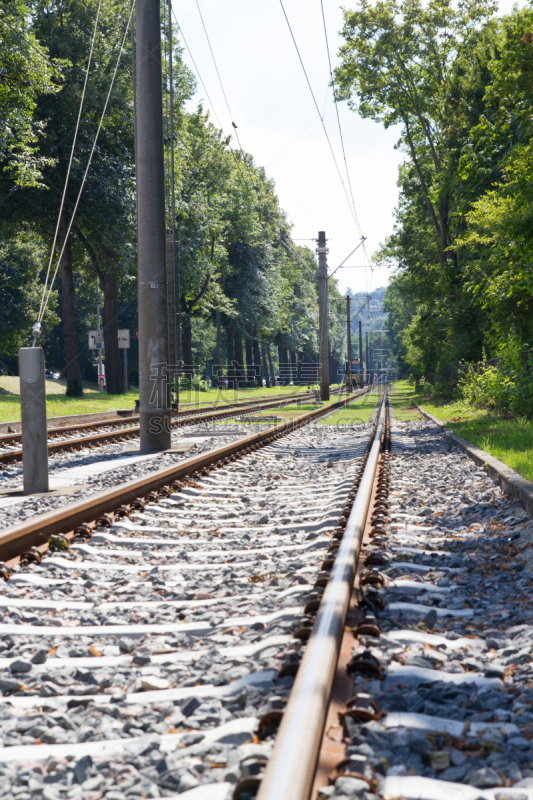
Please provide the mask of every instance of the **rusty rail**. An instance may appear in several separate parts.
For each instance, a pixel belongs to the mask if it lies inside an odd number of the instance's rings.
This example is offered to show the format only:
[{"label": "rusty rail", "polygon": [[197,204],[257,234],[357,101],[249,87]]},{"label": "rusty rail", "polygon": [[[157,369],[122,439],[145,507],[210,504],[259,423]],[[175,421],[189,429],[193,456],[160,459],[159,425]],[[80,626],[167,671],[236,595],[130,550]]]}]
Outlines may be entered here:
[{"label": "rusty rail", "polygon": [[310,422],[314,419],[339,409],[372,390],[368,388],[329,405],[306,413],[294,419],[194,458],[185,460],[178,465],[160,470],[140,479],[133,480],[120,486],[79,501],[60,509],[49,512],[41,516],[0,531],[0,560],[7,561],[17,557],[32,547],[46,548],[49,537],[55,534],[66,534],[70,539],[74,529],[83,524],[96,520],[104,514],[111,514],[122,506],[127,506],[138,498],[159,490],[175,481],[188,477],[225,459],[244,454],[286,434]]},{"label": "rusty rail", "polygon": [[[302,398],[311,397],[310,392],[302,395],[291,395],[289,400],[286,396],[282,399],[258,402],[247,405],[235,404],[223,411],[214,411],[201,409],[192,416],[178,416],[171,419],[172,428],[187,424],[200,424],[204,422],[232,417],[239,413],[246,414],[271,408],[279,408],[293,403],[295,397]],[[141,418],[137,417],[128,418],[119,429],[96,434],[58,442],[48,442],[48,453],[65,452],[71,450],[76,450],[81,447],[94,446],[137,437],[141,431],[139,426],[126,427]],[[107,421],[103,423],[86,423],[80,426],[70,426],[66,429],[51,429],[49,433],[53,435],[98,427],[107,427],[118,423]],[[22,448],[0,453],[0,466],[22,460]],[[0,446],[8,444],[7,440],[14,441],[20,440],[22,434],[13,434],[6,436],[0,437]]]},{"label": "rusty rail", "polygon": [[379,458],[381,439],[384,431],[387,402],[383,395],[376,429],[364,471],[317,615],[316,620],[295,680],[278,732],[273,752],[260,785],[256,800],[309,800],[313,785],[316,766],[342,637],[370,500],[373,482]]}]

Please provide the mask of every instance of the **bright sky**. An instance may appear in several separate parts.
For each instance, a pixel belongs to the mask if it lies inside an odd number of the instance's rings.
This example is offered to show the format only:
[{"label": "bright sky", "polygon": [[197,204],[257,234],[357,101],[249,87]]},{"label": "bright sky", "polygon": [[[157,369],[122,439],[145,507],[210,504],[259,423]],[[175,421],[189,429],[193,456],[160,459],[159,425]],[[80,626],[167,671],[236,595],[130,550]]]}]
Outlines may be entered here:
[{"label": "bright sky", "polygon": [[[328,238],[330,272],[342,262],[359,242],[360,237],[284,16],[280,0],[198,0],[231,111],[230,117],[205,36],[196,0],[173,0],[173,8],[224,132],[231,133],[231,121],[236,123],[242,146],[275,182],[281,204],[293,226],[293,237],[314,248],[318,230],[325,230]],[[344,103],[339,103],[339,112],[355,206],[362,234],[367,237],[366,246],[369,257],[392,231],[394,210],[397,200],[397,169],[403,155],[394,148],[399,130],[387,130],[368,120],[363,120]],[[282,0],[320,109],[326,108],[324,122],[349,196],[332,91],[328,86],[330,80],[320,0]],[[354,292],[365,293],[388,282],[389,269],[342,268],[336,274],[341,292],[349,286]],[[341,43],[342,15],[339,4],[333,0],[323,0],[332,64],[339,62],[337,53]],[[200,81],[194,104],[202,99],[218,125]],[[367,264],[361,248],[347,262],[348,266]],[[500,6],[502,13],[511,9],[512,1],[502,0]],[[195,74],[195,69],[187,50],[184,58]]]}]

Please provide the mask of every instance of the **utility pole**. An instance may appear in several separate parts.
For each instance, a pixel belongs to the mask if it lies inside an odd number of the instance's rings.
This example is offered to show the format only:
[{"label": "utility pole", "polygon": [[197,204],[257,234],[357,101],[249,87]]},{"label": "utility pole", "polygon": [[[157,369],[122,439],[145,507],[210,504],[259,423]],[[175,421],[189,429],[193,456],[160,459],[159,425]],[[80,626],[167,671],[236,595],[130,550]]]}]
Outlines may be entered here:
[{"label": "utility pole", "polygon": [[164,451],[171,446],[169,387],[168,376],[168,320],[167,297],[163,122],[160,0],[136,0],[137,38],[136,42],[137,138],[138,282],[140,430],[141,450]]},{"label": "utility pole", "polygon": [[350,297],[348,294],[346,298],[347,304],[347,353],[348,357],[347,362],[347,392],[351,392],[352,387],[351,382],[351,329],[350,306]]},{"label": "utility pole", "polygon": [[175,373],[176,381],[176,402],[179,409],[179,382],[180,378],[178,366],[178,344],[179,334],[178,327],[181,317],[178,313],[178,305],[181,299],[178,290],[180,288],[179,267],[176,261],[175,238],[175,221],[176,217],[175,200],[175,164],[174,141],[174,98],[173,75],[173,45],[172,22],[172,0],[168,0],[168,38],[169,50],[168,54],[169,76],[170,147],[171,153],[170,161],[171,171],[170,190],[171,194],[170,203],[170,214],[169,237],[167,241],[167,285],[168,307],[168,356],[171,372]]},{"label": "utility pole", "polygon": [[318,236],[318,246],[317,250],[319,265],[319,343],[320,369],[320,396],[322,401],[328,401],[330,397],[329,354],[328,309],[328,285],[326,235],[324,231],[319,231]]},{"label": "utility pole", "polygon": [[360,372],[360,386],[363,387],[363,355],[362,332],[362,323],[363,322],[359,321],[359,338]]},{"label": "utility pole", "polygon": [[367,384],[370,382],[369,379],[368,373],[369,369],[369,347],[368,330],[366,333],[366,379],[365,383]]},{"label": "utility pole", "polygon": [[101,324],[99,294],[99,288],[97,282],[97,330],[98,332],[97,339],[100,346],[98,350],[98,389],[101,394],[103,391],[103,386],[101,382],[101,376],[103,375],[102,360],[102,343],[100,339]]}]

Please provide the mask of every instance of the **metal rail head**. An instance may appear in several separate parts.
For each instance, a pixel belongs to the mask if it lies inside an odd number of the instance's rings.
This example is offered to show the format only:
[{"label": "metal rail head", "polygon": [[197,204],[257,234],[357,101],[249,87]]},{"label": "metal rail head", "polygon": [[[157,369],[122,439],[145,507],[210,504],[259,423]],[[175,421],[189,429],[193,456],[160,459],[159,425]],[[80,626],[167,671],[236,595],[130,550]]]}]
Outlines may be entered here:
[{"label": "metal rail head", "polygon": [[[51,535],[58,533],[67,534],[80,524],[90,522],[98,518],[102,513],[111,513],[121,505],[130,503],[138,497],[150,492],[158,490],[176,480],[230,456],[242,454],[252,445],[260,445],[272,440],[272,438],[289,433],[308,422],[341,408],[364,393],[359,392],[327,406],[321,407],[257,434],[243,438],[217,449],[192,458],[113,488],[80,500],[69,505],[32,518],[9,528],[0,531],[0,559],[6,561],[16,557],[32,546],[40,546],[46,543]],[[232,412],[223,412],[223,416]]]},{"label": "metal rail head", "polygon": [[357,562],[369,505],[373,482],[379,457],[381,440],[385,422],[386,404],[382,396],[380,413],[368,459],[359,488],[319,610],[316,621],[297,675],[276,739],[274,750],[259,789],[257,800],[309,800],[313,782],[346,616],[352,590]]}]

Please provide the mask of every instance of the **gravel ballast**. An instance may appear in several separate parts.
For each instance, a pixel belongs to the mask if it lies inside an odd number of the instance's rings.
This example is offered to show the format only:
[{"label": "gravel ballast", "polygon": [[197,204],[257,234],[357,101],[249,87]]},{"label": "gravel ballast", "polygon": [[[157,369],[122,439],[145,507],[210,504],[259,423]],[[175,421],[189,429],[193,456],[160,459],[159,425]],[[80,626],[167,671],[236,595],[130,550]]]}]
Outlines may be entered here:
[{"label": "gravel ballast", "polygon": [[[271,751],[274,729],[258,730],[263,714],[283,709],[304,644],[293,635],[305,619],[304,612],[342,510],[371,433],[370,425],[340,430],[322,425],[305,427],[209,475],[106,529],[98,528],[88,543],[77,539],[68,552],[47,553],[41,564],[17,568],[0,593],[0,798],[114,800],[177,796],[190,800],[229,800],[239,779],[256,775]],[[167,455],[126,471],[95,474],[92,492],[135,476],[134,470],[158,469],[177,458]],[[205,447],[220,446],[226,440],[219,435]],[[237,427],[227,436],[244,435]]]},{"label": "gravel ballast", "polygon": [[378,568],[385,582],[373,599],[366,590],[366,609],[374,614],[382,631],[380,637],[362,636],[354,644],[354,658],[367,651],[379,661],[381,676],[355,672],[353,694],[369,693],[380,713],[368,723],[346,716],[344,725],[348,756],[360,765],[366,759],[367,777],[378,780],[377,795],[345,778],[320,791],[319,797],[404,798],[408,800],[482,800],[523,800],[533,795],[533,580],[527,565],[532,522],[521,506],[510,501],[492,480],[433,425],[423,421],[393,425],[388,535],[374,538],[361,555],[380,554],[386,562]]}]

